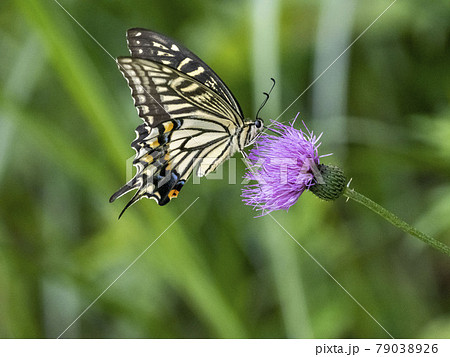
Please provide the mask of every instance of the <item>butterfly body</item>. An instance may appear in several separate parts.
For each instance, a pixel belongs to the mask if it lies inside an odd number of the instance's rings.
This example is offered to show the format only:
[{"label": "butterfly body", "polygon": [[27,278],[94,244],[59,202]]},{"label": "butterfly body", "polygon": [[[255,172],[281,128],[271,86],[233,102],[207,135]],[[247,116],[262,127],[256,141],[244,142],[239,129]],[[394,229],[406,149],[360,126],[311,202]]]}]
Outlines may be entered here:
[{"label": "butterfly body", "polygon": [[148,30],[140,29],[130,29],[127,33],[128,46],[132,57],[119,57],[117,61],[119,68],[127,81],[138,113],[144,122],[136,130],[137,137],[131,145],[137,153],[133,163],[137,169],[136,175],[110,198],[111,202],[129,191],[137,189],[136,193],[124,210],[142,197],[153,198],[161,205],[167,204],[171,199],[176,197],[193,170],[197,176],[205,176],[236,152],[251,144],[262,130],[263,124],[261,120],[245,120],[240,106],[230,91],[213,70],[186,48],[165,36]]}]

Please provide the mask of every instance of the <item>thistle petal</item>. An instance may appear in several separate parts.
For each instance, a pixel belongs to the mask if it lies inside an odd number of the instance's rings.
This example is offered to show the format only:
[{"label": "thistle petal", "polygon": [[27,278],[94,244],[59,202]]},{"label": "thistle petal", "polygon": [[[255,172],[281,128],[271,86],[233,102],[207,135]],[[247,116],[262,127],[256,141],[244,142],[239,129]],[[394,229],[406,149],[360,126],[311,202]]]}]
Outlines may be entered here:
[{"label": "thistle petal", "polygon": [[314,179],[314,172],[319,164],[319,158],[327,155],[318,156],[319,140],[322,134],[317,137],[305,125],[305,131],[294,128],[295,119],[287,125],[275,121],[271,121],[271,131],[278,135],[263,133],[255,144],[248,156],[248,168],[244,176],[246,180],[256,181],[245,186],[242,191],[243,202],[247,205],[253,206],[255,210],[262,212],[259,216],[265,215],[273,211],[283,209],[288,210],[298,199],[303,192],[315,184]]}]

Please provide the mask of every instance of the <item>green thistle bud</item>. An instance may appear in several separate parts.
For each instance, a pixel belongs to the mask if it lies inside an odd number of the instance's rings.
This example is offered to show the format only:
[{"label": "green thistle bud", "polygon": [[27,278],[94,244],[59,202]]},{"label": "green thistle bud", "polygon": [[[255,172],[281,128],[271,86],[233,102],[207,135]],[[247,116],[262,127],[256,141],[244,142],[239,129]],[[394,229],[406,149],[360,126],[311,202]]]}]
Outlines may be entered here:
[{"label": "green thistle bud", "polygon": [[328,166],[323,164],[319,164],[314,172],[315,181],[314,185],[309,188],[309,190],[321,199],[330,201],[335,200],[340,197],[343,193],[346,186],[347,180],[343,172],[343,170],[336,166]]}]

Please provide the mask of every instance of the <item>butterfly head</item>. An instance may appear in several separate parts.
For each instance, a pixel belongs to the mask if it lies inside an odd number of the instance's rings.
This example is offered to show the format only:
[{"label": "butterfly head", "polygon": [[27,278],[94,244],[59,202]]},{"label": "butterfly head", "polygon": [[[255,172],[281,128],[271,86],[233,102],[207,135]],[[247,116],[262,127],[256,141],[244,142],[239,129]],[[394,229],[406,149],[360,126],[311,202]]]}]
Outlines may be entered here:
[{"label": "butterfly head", "polygon": [[264,129],[264,123],[263,119],[259,118],[255,118],[257,119],[250,125],[250,137],[252,138],[251,140],[252,142],[257,139]]},{"label": "butterfly head", "polygon": [[261,118],[256,118],[256,120],[247,122],[245,126],[247,130],[246,129],[245,141],[243,146],[247,146],[253,144],[255,141],[260,135],[264,129],[264,122]]}]

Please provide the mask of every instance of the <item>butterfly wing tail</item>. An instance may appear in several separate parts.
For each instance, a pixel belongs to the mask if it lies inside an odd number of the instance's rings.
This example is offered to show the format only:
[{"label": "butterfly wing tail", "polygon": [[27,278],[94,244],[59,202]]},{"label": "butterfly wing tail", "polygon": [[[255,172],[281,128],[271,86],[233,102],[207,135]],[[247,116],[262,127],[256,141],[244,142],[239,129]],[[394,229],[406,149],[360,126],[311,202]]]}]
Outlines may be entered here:
[{"label": "butterfly wing tail", "polygon": [[131,184],[131,181],[129,182],[123,186],[110,197],[109,202],[112,203],[118,198],[127,193],[130,191],[131,191],[138,188],[138,186],[136,185]]},{"label": "butterfly wing tail", "polygon": [[131,206],[141,198],[144,196],[141,193],[140,195],[140,191],[137,191],[131,200],[128,202],[119,215],[118,219],[122,218],[121,217],[127,209]]},{"label": "butterfly wing tail", "polygon": [[167,204],[172,199],[177,197],[181,189],[185,183],[185,179],[181,179],[177,173],[172,171],[169,171],[163,176],[157,172],[152,178],[154,184],[144,185],[133,184],[131,181],[122,187],[110,197],[110,202],[114,202],[118,198],[127,193],[135,189],[138,190],[132,198],[126,205],[119,215],[119,219],[128,208],[143,197],[154,198],[160,206]]},{"label": "butterfly wing tail", "polygon": [[192,170],[188,170],[180,174],[176,167],[172,167],[172,162],[165,146],[160,146],[143,153],[139,150],[133,164],[138,168],[136,175],[132,179],[113,194],[110,198],[111,203],[123,195],[133,190],[137,190],[137,192],[124,208],[119,217],[120,218],[127,208],[143,197],[155,199],[160,206],[167,204],[172,198],[176,198],[184,185]]},{"label": "butterfly wing tail", "polygon": [[138,190],[132,198],[126,205],[119,215],[118,219],[120,219],[123,214],[126,210],[128,208],[136,202],[141,198],[143,197],[142,190],[141,191],[139,185],[137,182],[136,177],[123,186],[110,197],[109,202],[111,203],[115,201],[116,199],[129,192],[138,188]]}]

